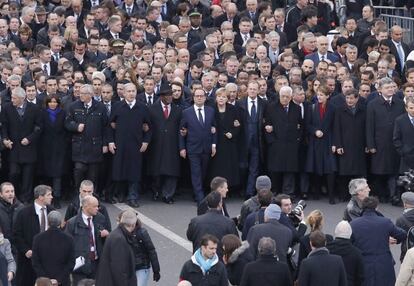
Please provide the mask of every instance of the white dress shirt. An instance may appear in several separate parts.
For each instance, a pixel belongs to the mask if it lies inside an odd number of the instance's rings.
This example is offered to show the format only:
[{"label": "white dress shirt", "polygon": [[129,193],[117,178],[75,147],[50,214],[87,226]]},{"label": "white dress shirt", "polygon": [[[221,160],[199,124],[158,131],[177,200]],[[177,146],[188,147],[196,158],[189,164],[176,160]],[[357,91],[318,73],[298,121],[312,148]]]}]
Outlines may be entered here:
[{"label": "white dress shirt", "polygon": [[[41,206],[35,202],[34,201],[35,211],[38,217],[39,221],[39,225],[41,225],[41,219],[42,213],[41,215],[42,209],[41,211],[42,207],[43,206]],[[45,230],[49,229],[48,228],[47,211],[46,207],[44,207],[45,209],[44,208],[45,222]]]}]

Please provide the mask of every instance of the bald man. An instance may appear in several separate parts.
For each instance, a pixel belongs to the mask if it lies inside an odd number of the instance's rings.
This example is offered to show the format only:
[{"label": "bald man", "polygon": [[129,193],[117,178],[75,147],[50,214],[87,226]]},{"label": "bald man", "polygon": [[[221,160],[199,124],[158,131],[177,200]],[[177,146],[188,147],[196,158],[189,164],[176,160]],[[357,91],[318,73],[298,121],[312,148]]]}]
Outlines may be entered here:
[{"label": "bald man", "polygon": [[75,257],[78,258],[81,256],[85,259],[85,264],[72,273],[73,283],[72,285],[77,285],[77,282],[85,278],[94,279],[103,247],[104,238],[109,235],[108,231],[104,229],[105,222],[105,218],[102,214],[98,212],[99,204],[98,200],[89,194],[88,196],[83,197],[81,201],[82,209],[77,215],[69,220],[66,225],[66,232],[74,238],[75,244]]},{"label": "bald man", "polygon": [[395,68],[397,72],[399,72],[401,76],[403,73],[404,68],[406,59],[410,51],[410,50],[407,44],[403,42],[403,31],[401,27],[397,25],[391,27],[390,32],[392,44],[391,46],[390,53],[394,55],[396,59],[397,64]]},{"label": "bald man", "polygon": [[316,43],[317,49],[314,53],[309,54],[305,56],[305,60],[308,59],[312,60],[314,63],[316,67],[321,61],[332,62],[334,63],[339,61],[338,57],[332,53],[328,51],[329,46],[329,42],[327,37],[325,36],[319,36]]}]

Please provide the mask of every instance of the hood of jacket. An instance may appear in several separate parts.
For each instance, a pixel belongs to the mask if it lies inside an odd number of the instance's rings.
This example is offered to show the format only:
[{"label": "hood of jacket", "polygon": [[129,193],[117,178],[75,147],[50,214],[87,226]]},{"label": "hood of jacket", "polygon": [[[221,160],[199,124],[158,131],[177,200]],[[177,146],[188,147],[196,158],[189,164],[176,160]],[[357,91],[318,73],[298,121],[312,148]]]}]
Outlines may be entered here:
[{"label": "hood of jacket", "polygon": [[233,252],[228,260],[228,264],[229,262],[230,264],[236,262],[240,256],[248,250],[250,245],[249,244],[247,241],[243,241],[241,246],[239,247]]}]

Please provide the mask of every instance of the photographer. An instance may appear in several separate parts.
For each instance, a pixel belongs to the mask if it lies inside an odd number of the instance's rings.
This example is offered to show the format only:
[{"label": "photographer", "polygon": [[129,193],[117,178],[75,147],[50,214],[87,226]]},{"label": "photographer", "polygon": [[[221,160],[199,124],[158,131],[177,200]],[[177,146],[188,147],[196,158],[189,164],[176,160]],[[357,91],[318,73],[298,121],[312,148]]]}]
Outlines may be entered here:
[{"label": "photographer", "polygon": [[292,202],[290,196],[285,194],[280,194],[275,197],[275,203],[280,206],[282,212],[280,217],[279,222],[284,225],[291,229],[293,237],[292,242],[292,246],[299,242],[300,238],[303,237],[306,232],[307,228],[306,222],[304,220],[304,215],[302,210],[300,216],[297,215],[291,216],[288,215],[292,213]]}]

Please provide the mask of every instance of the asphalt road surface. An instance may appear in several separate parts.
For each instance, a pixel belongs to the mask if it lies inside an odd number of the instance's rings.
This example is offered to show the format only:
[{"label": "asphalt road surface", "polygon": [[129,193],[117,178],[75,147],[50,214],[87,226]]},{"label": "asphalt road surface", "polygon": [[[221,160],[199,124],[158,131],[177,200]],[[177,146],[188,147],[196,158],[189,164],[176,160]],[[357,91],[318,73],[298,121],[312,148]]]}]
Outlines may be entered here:
[{"label": "asphalt road surface", "polygon": [[[151,281],[150,285],[171,286],[175,286],[178,281],[181,268],[185,261],[189,259],[192,253],[192,244],[186,238],[186,232],[189,222],[196,214],[196,205],[192,200],[190,195],[181,195],[173,205],[168,205],[162,202],[153,202],[149,197],[143,196],[140,202],[140,207],[135,209],[139,212],[139,216],[144,225],[148,230],[157,251],[161,269],[161,280],[157,283],[153,282],[151,273]],[[329,205],[326,199],[317,200],[309,200],[305,211],[305,216],[313,210],[318,209],[324,213],[325,222],[323,231],[329,234],[333,234],[335,226],[342,218],[346,203],[341,203],[334,205]],[[389,204],[384,204],[379,206],[379,211],[394,221],[402,212],[402,208],[392,206]],[[229,213],[231,217],[238,216],[242,202],[242,198],[228,198],[226,202]],[[121,210],[130,207],[124,204],[114,204],[116,205],[105,204],[111,218],[113,228],[116,228],[116,217]],[[399,265],[400,245],[391,247],[392,252],[396,261],[395,268],[398,274]],[[64,207],[61,211],[65,211]]]}]

